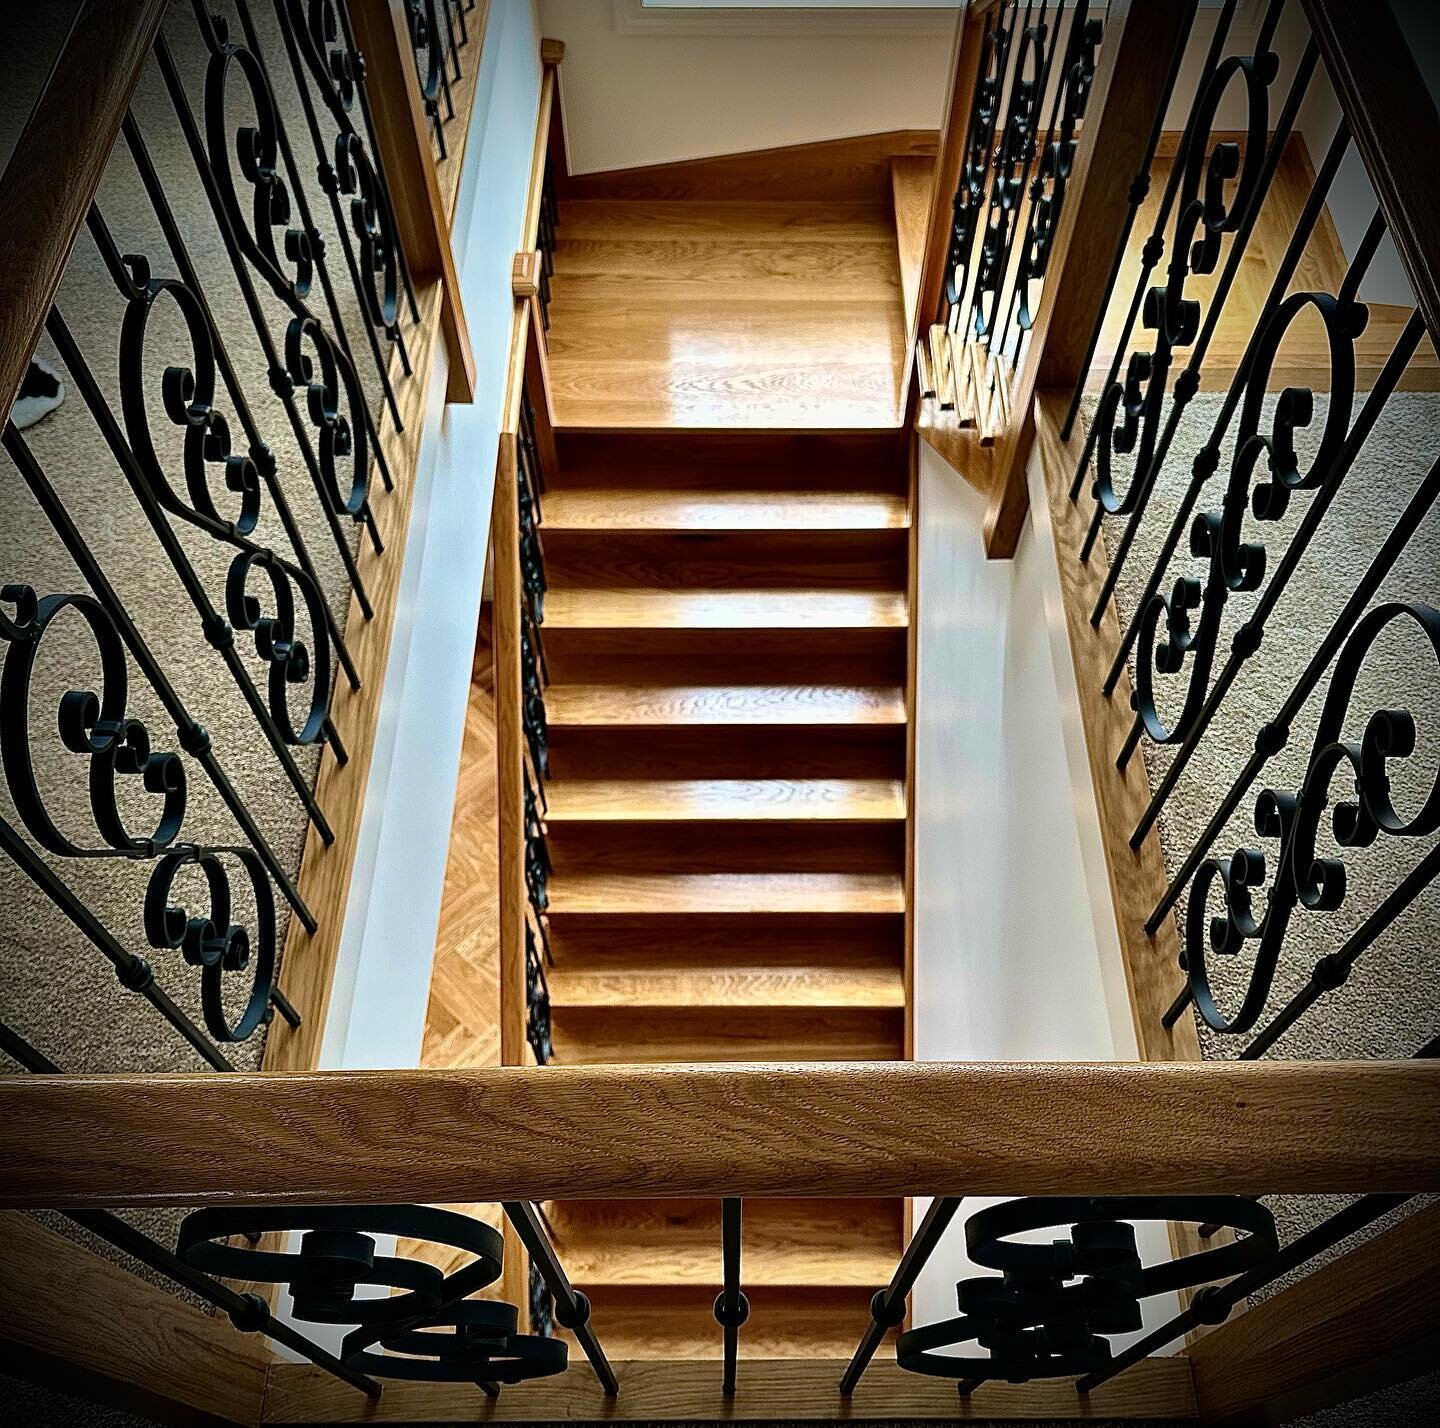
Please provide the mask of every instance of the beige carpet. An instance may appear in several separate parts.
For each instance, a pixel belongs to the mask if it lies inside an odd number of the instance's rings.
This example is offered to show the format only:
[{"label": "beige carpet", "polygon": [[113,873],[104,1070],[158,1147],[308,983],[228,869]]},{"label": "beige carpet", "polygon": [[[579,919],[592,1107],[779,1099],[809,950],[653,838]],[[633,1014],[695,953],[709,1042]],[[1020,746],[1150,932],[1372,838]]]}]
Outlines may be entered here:
[{"label": "beige carpet", "polygon": [[[189,710],[209,731],[220,762],[288,872],[297,870],[306,828],[303,808],[220,656],[202,641],[197,613],[69,378],[68,402],[25,437]],[[0,868],[0,1016],[68,1070],[176,1071],[200,1069],[198,1057],[143,1000],[120,989],[107,962],[7,860]],[[148,66],[132,109],[186,239],[192,261],[263,438],[275,453],[282,485],[309,549],[325,595],[343,627],[350,598],[339,552],[281,403],[269,387],[265,357],[157,67]],[[67,752],[54,736],[54,707],[65,689],[98,687],[94,644],[77,619],[70,617],[47,638],[32,696],[32,744],[40,785],[57,822],[81,844],[97,846],[85,784],[87,761]],[[251,7],[315,222],[325,237],[327,261],[368,404],[378,413],[378,378],[328,199],[317,186],[315,154],[271,6]],[[175,952],[147,948],[141,920],[148,865],[121,859],[57,860],[54,865],[125,945],[151,960],[161,986],[199,1022],[198,974]],[[86,588],[14,466],[0,460],[0,576],[48,594]],[[124,304],[90,235],[82,232],[56,302],[118,412],[118,343]],[[158,276],[176,269],[124,142],[113,153],[97,201],[121,251],[146,254]],[[167,419],[158,394],[165,366],[193,364],[187,337],[175,306],[162,298],[148,330],[145,369],[156,448],[182,496],[181,430]],[[244,840],[199,767],[187,759],[190,798],[183,840],[225,845]],[[201,115],[206,56],[189,6],[175,6],[164,31],[198,119]],[[223,611],[232,548],[172,518],[171,523],[213,603]],[[128,713],[146,723],[156,749],[175,749],[174,727],[144,679],[132,665]],[[254,106],[236,72],[227,91],[226,121],[232,131],[255,122]],[[292,548],[267,493],[255,538],[293,559]],[[281,353],[290,312],[265,288],[260,297],[265,323]],[[127,787],[123,807],[134,829],[146,828],[154,800]],[[264,1031],[225,1052],[239,1069],[259,1066]],[[268,672],[245,633],[236,646],[263,696]],[[248,883],[231,864],[237,922],[254,917]],[[15,131],[35,85],[16,84],[5,128]],[[231,397],[219,387],[215,406],[228,417],[236,446],[244,439]],[[317,750],[293,751],[306,783],[314,781]],[[192,870],[178,888],[202,911],[199,877]],[[234,511],[233,499],[217,479],[211,485],[222,514]],[[331,324],[318,280],[308,301]],[[17,823],[8,789],[0,794],[0,814]],[[242,1007],[249,983],[237,976],[232,1008]],[[298,721],[307,707],[307,688],[291,695]],[[44,47],[38,43],[19,49],[41,67]],[[314,649],[314,637],[302,612],[297,633]],[[281,947],[290,913],[278,897]],[[270,602],[263,574],[249,588]],[[50,341],[42,339],[41,353],[61,367]],[[357,529],[346,519],[344,538],[354,548]],[[241,202],[248,212],[249,188],[239,179]],[[334,129],[322,118],[327,145]],[[386,499],[377,479],[373,499]]]},{"label": "beige carpet", "polygon": [[[1180,778],[1161,818],[1160,835],[1168,869],[1177,871],[1253,747],[1256,730],[1278,710],[1375,552],[1440,451],[1440,395],[1394,394],[1270,617],[1264,644],[1242,673]],[[1347,985],[1321,1000],[1269,1053],[1269,1058],[1405,1058],[1440,1030],[1440,986],[1433,961],[1440,942],[1440,885],[1433,884],[1360,958]],[[1412,760],[1391,768],[1397,808],[1414,811],[1440,769],[1440,669],[1418,628],[1401,626],[1405,637],[1389,633],[1373,648],[1351,702],[1345,737],[1357,739],[1376,708],[1408,708],[1417,720],[1417,750]],[[1382,836],[1368,849],[1343,850],[1349,891],[1343,907],[1330,913],[1296,911],[1261,1026],[1306,982],[1315,962],[1335,949],[1435,844],[1436,838],[1399,839]],[[1208,441],[1223,399],[1203,393],[1188,408],[1116,591],[1123,623],[1139,598],[1188,478],[1195,453]],[[1292,726],[1291,739],[1232,817],[1212,851],[1222,857],[1243,846],[1264,848],[1273,873],[1277,844],[1256,837],[1254,799],[1261,789],[1298,790],[1310,754],[1318,714],[1329,686],[1328,671]],[[1433,510],[1376,598],[1440,602],[1440,510]],[[1272,1199],[1284,1240],[1338,1209],[1348,1196]],[[1212,984],[1223,1009],[1238,1008],[1252,966],[1252,945],[1235,959],[1210,957]],[[1279,523],[1249,522],[1246,539],[1265,543],[1272,572],[1311,500],[1302,492]],[[1236,1057],[1251,1037],[1218,1035],[1196,1018],[1205,1058]],[[1221,626],[1221,657],[1259,596],[1232,594]],[[1167,594],[1179,575],[1205,576],[1204,563],[1188,554],[1188,538],[1182,542],[1160,589]],[[1325,395],[1316,395],[1313,425],[1296,438],[1302,462],[1312,455],[1329,409]],[[1219,508],[1233,448],[1227,444],[1223,460],[1196,512]],[[1174,751],[1145,746],[1152,787],[1169,767]],[[1161,709],[1172,714],[1179,709],[1178,681],[1170,679]],[[1113,551],[1123,526],[1113,519],[1105,525],[1107,547]],[[1331,785],[1337,797],[1348,787],[1342,778]],[[1321,855],[1338,853],[1329,841]],[[1257,915],[1265,907],[1257,888]]]}]

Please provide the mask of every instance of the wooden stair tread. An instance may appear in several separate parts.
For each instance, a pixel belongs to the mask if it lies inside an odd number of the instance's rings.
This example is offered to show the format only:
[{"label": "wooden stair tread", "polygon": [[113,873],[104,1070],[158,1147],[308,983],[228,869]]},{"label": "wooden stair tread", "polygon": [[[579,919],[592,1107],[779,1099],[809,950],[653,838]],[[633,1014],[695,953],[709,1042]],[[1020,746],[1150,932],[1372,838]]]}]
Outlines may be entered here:
[{"label": "wooden stair tread", "polygon": [[747,1008],[742,1016],[723,1006],[650,1008],[552,1007],[552,1030],[556,1064],[565,1065],[640,1064],[687,1062],[756,1062],[894,1060],[903,1055],[904,1034],[903,1013],[898,1009],[850,1008]]},{"label": "wooden stair tread", "polygon": [[[707,1286],[615,1286],[594,1298],[592,1327],[612,1361],[668,1359],[717,1360],[722,1356],[722,1334],[713,1317],[714,1291]],[[753,1312],[739,1334],[739,1357],[743,1360],[787,1359],[792,1358],[848,1360],[869,1323],[870,1289],[838,1287],[791,1288],[759,1285],[745,1290]],[[887,1337],[876,1358],[894,1360],[893,1338]],[[574,1343],[563,1329],[559,1335]]]},{"label": "wooden stair tread", "polygon": [[551,914],[622,914],[749,913],[894,915],[904,912],[904,887],[899,875],[867,873],[714,873],[658,874],[608,872],[555,876],[550,889]]},{"label": "wooden stair tread", "polygon": [[648,488],[618,489],[559,489],[544,496],[544,531],[569,530],[659,532],[664,531],[835,531],[904,529],[909,521],[904,497],[879,491],[711,490]]},{"label": "wooden stair tread", "polygon": [[800,630],[819,628],[842,629],[905,628],[907,621],[905,594],[901,591],[763,590],[678,591],[631,587],[567,587],[550,590],[546,599],[546,627],[581,629],[668,628],[749,630],[758,627]]},{"label": "wooden stair tread", "polygon": [[687,822],[785,820],[823,820],[843,822],[884,822],[905,818],[903,783],[894,779],[735,779],[651,780],[569,779],[549,783],[547,822]]},{"label": "wooden stair tread", "polygon": [[548,973],[551,1007],[616,1008],[650,1007],[901,1008],[905,1005],[904,975],[899,965],[817,964],[799,966],[709,964],[685,967],[650,964],[632,969],[612,968],[599,958],[599,965],[557,966]]},{"label": "wooden stair tread", "polygon": [[[636,1285],[721,1287],[721,1232],[718,1200],[680,1200],[559,1202],[546,1207],[559,1256],[573,1282],[586,1289]],[[902,1249],[902,1216],[899,1201],[806,1199],[786,1201],[747,1199],[743,1208],[741,1273],[744,1286],[795,1286],[882,1287],[889,1280]]]},{"label": "wooden stair tread", "polygon": [[649,727],[695,725],[904,725],[906,718],[903,688],[881,685],[705,685],[555,684],[545,692],[547,716],[550,727],[597,726]]}]

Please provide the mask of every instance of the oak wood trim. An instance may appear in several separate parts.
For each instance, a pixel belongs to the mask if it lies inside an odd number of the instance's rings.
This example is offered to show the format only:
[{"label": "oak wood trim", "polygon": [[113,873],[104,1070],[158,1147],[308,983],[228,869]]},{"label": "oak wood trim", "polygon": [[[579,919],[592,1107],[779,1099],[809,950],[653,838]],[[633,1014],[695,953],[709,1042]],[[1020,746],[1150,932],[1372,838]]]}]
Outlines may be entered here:
[{"label": "oak wood trim", "polygon": [[[526,983],[524,941],[525,920],[523,754],[521,652],[521,579],[518,534],[517,441],[512,429],[500,435],[491,537],[494,588],[493,644],[496,727],[496,786],[498,817],[498,923],[500,1060],[505,1067],[525,1064]],[[519,323],[522,345],[529,321]]]},{"label": "oak wood trim", "polygon": [[258,1423],[270,1360],[262,1339],[237,1332],[224,1316],[212,1316],[20,1213],[0,1212],[0,1365],[7,1373],[174,1423]]},{"label": "oak wood trim", "polygon": [[[522,229],[522,241],[526,249],[534,251],[538,246],[540,223],[545,181],[551,146],[552,113],[556,106],[558,72],[554,64],[545,63],[542,75],[537,121]],[[542,63],[545,43],[542,42]]]},{"label": "oak wood trim", "polygon": [[1348,122],[1433,343],[1440,332],[1440,209],[1434,201],[1434,155],[1440,147],[1440,117],[1434,96],[1389,1],[1358,6],[1347,0],[1303,0],[1303,7],[1341,107]]},{"label": "oak wood trim", "polygon": [[447,400],[456,404],[474,401],[476,372],[449,232],[449,224],[431,144],[404,10],[400,0],[376,0],[352,7],[351,18],[366,67],[366,89],[374,114],[374,126],[401,241],[414,281],[439,279],[445,297],[440,320],[449,357]]},{"label": "oak wood trim", "polygon": [[1273,1422],[1317,1410],[1387,1386],[1432,1368],[1440,1358],[1440,1205],[1418,1211],[1249,1310],[1243,1319],[1221,1326],[1189,1349],[1199,1410],[1206,1422],[1227,1423],[1264,1408]]},{"label": "oak wood trim", "polygon": [[[974,96],[975,79],[984,37],[984,7],[971,3],[960,22],[953,49],[950,84],[934,175],[919,286],[915,329],[909,335],[906,364],[907,380],[916,340],[936,320],[945,273],[945,264],[950,242],[953,201],[964,160],[964,149]],[[916,394],[911,387],[907,409],[913,413]]]},{"label": "oak wood trim", "polygon": [[1440,1062],[1344,1063],[832,1063],[514,1068],[295,1074],[75,1075],[0,1079],[0,1207],[392,1202],[465,1203],[501,1200],[745,1195],[1090,1194],[1407,1192],[1440,1189]]},{"label": "oak wood trim", "polygon": [[1027,353],[1014,389],[1013,414],[997,444],[984,528],[985,551],[990,558],[1013,557],[1028,508],[1027,462],[1034,439],[1033,399],[1039,385],[1073,388],[1084,368],[1088,339],[1108,297],[1105,283],[1127,219],[1129,186],[1142,167],[1158,107],[1163,103],[1168,58],[1181,40],[1190,8],[1181,0],[1120,0],[1109,7],[1092,103],[1077,149],[1069,197],[1063,210]]},{"label": "oak wood trim", "polygon": [[890,165],[896,157],[931,157],[937,152],[938,138],[935,130],[892,131],[569,176],[561,196],[579,198],[794,200],[799,201],[870,200],[889,206],[891,186]]},{"label": "oak wood trim", "polygon": [[397,353],[390,364],[405,431],[397,432],[388,411],[381,416],[380,439],[396,484],[392,493],[377,491],[371,504],[386,549],[378,556],[369,541],[361,541],[356,560],[372,604],[374,618],[367,620],[352,595],[345,631],[347,645],[363,682],[354,690],[342,675],[337,681],[330,714],[350,756],[344,766],[328,755],[322,760],[314,792],[334,831],[335,841],[328,848],[312,825],[307,832],[296,886],[319,922],[314,935],[292,916],[281,965],[280,986],[304,1018],[298,1030],[277,1017],[268,1031],[263,1061],[265,1071],[315,1070],[318,1062],[357,848],[412,509],[415,473],[433,369],[443,285],[434,280],[416,292],[421,318],[411,338],[412,376],[400,380]]},{"label": "oak wood trim", "polygon": [[[907,1373],[893,1363],[873,1362],[852,1397],[843,1401],[837,1392],[844,1361],[741,1360],[734,1397],[722,1397],[719,1361],[621,1362],[614,1365],[622,1389],[617,1399],[605,1400],[589,1367],[572,1348],[570,1369],[557,1378],[504,1388],[498,1400],[483,1405],[474,1385],[390,1384],[380,1402],[366,1410],[366,1422],[468,1422],[483,1414],[485,1422],[663,1422],[922,1421],[948,1422],[1069,1419],[1082,1416],[1107,1419],[1189,1420],[1196,1416],[1188,1366],[1182,1358],[1152,1358],[1082,1401],[1068,1380],[1022,1384],[988,1383],[966,1400],[958,1400],[952,1383]],[[354,1422],[357,1395],[308,1365],[276,1363],[266,1404],[265,1423]]]},{"label": "oak wood trim", "polygon": [[106,166],[125,113],[166,10],[166,0],[93,0],[79,9],[0,180],[0,199],[6,219],[0,226],[0,271],[5,274],[6,296],[0,307],[0,413],[7,416],[26,374],[77,237]]}]

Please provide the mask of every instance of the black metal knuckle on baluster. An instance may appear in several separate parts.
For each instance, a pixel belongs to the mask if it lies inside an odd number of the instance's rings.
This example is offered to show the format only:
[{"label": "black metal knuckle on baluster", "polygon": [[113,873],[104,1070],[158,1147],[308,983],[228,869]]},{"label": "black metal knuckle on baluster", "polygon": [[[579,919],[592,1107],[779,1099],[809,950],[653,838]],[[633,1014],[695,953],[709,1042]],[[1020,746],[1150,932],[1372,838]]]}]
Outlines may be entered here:
[{"label": "black metal knuckle on baluster", "polygon": [[[1254,823],[1258,836],[1277,847],[1272,859],[1257,849],[1239,849],[1227,858],[1210,858],[1201,863],[1190,885],[1184,923],[1184,969],[1197,1010],[1210,1028],[1228,1035],[1252,1030],[1265,1008],[1291,921],[1306,912],[1334,912],[1344,904],[1348,889],[1344,861],[1319,851],[1319,834],[1327,810],[1333,843],[1342,851],[1368,847],[1382,836],[1399,839],[1425,837],[1440,829],[1440,765],[1435,771],[1418,809],[1407,817],[1394,805],[1392,769],[1413,758],[1417,745],[1415,721],[1409,710],[1383,707],[1370,713],[1358,740],[1345,736],[1357,683],[1368,654],[1380,637],[1395,626],[1416,628],[1440,668],[1440,611],[1426,603],[1398,602],[1378,606],[1359,622],[1337,659],[1299,792],[1264,789],[1255,800]],[[1418,895],[1431,878],[1410,878],[1403,896],[1387,898],[1383,917],[1372,917],[1359,936],[1348,939],[1343,958],[1322,963],[1315,976],[1321,990],[1342,984],[1354,960]],[[1235,957],[1254,943],[1253,961],[1239,1007],[1228,1015],[1219,1004],[1210,980],[1210,957]],[[1332,787],[1342,774],[1352,781],[1351,795],[1332,803]],[[1255,893],[1270,877],[1263,916],[1255,911]],[[1211,914],[1212,893],[1220,895],[1220,912]]]},{"label": "black metal knuckle on baluster", "polygon": [[[242,1042],[273,1015],[271,1004],[276,980],[277,947],[274,897],[262,865],[250,850],[243,848],[210,849],[188,848],[165,854],[154,867],[145,896],[144,917],[147,940],[156,949],[179,950],[188,964],[200,969],[203,1014],[208,1032],[220,1043]],[[205,879],[209,906],[204,916],[194,916],[170,901],[177,875],[186,867],[194,867]],[[225,859],[237,862],[250,883],[255,912],[254,931],[233,921],[230,881]],[[225,1007],[225,974],[248,972],[251,987],[240,1015],[232,1024]]]},{"label": "black metal knuckle on baluster", "polygon": [[[900,1334],[896,1360],[907,1371],[959,1380],[963,1390],[992,1378],[1013,1382],[1102,1371],[1112,1359],[1111,1335],[1132,1333],[1142,1327],[1142,1300],[1230,1277],[1267,1260],[1278,1248],[1273,1216],[1257,1202],[1237,1196],[1105,1197],[1037,1197],[1005,1202],[971,1216],[965,1227],[970,1260],[1001,1275],[969,1278],[957,1284],[958,1316]],[[1242,1235],[1234,1241],[1147,1267],[1140,1258],[1134,1224],[1146,1221],[1175,1221],[1231,1227]],[[1039,1244],[1011,1237],[1054,1229],[1068,1229],[1068,1237]],[[988,1357],[940,1352],[968,1342],[988,1350]]]}]

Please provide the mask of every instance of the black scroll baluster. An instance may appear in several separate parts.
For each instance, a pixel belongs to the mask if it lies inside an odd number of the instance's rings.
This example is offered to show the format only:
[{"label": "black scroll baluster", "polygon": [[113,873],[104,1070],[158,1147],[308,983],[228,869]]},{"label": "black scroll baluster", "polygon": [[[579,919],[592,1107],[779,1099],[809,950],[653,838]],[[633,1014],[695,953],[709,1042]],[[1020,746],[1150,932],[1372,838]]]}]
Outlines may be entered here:
[{"label": "black scroll baluster", "polygon": [[[21,436],[11,424],[4,431],[4,446],[105,614],[173,721],[179,746],[200,764],[216,791],[267,871],[309,933],[317,930],[318,923],[274,853],[254,817],[229,780],[213,750],[208,732],[193,718],[134,623],[121,600]],[[63,352],[70,336],[53,312],[49,332]]]},{"label": "black scroll baluster", "polygon": [[[373,135],[368,144],[356,128],[351,117],[356,94],[364,95],[363,64],[354,51],[347,23],[343,29],[337,23],[336,0],[316,0],[303,10],[299,0],[277,0],[276,10],[289,61],[316,156],[321,187],[326,191],[353,285],[366,319],[363,325],[395,430],[404,430],[390,375],[376,339],[377,328],[394,345],[407,377],[412,369],[399,322],[399,285],[408,282],[388,187],[374,157]],[[335,138],[327,151],[307,74],[335,128]],[[333,293],[327,288],[332,322],[347,352],[348,346]],[[251,48],[258,46],[247,8],[240,11]],[[282,124],[278,135],[292,170],[287,135]],[[378,434],[372,429],[370,435],[378,450]],[[342,196],[348,200],[348,217],[341,204]]]},{"label": "black scroll baluster", "polygon": [[[267,364],[271,388],[283,404],[293,436],[302,456],[347,576],[365,618],[373,618],[373,609],[339,518],[340,505],[322,473],[309,430],[298,409],[295,393],[297,386],[311,385],[304,371],[291,372],[282,361],[250,274],[246,243],[232,220],[239,216],[232,185],[228,207],[216,174],[212,171],[189,105],[182,81],[162,36],[156,43],[156,57],[193,160],[208,197],[244,301]],[[320,409],[322,417],[338,406],[338,393]],[[249,248],[257,252],[253,237],[249,238]]]},{"label": "black scroll baluster", "polygon": [[[1370,714],[1358,743],[1344,733],[1359,674],[1372,645],[1394,624],[1417,626],[1440,667],[1440,611],[1421,603],[1399,602],[1378,606],[1358,623],[1337,661],[1316,730],[1304,779],[1298,792],[1263,790],[1255,802],[1255,829],[1261,838],[1279,843],[1263,916],[1255,911],[1255,890],[1266,884],[1268,859],[1254,848],[1239,849],[1228,859],[1211,858],[1201,865],[1190,887],[1184,942],[1184,969],[1195,1006],[1207,1024],[1220,1033],[1237,1034],[1252,1029],[1264,1009],[1291,920],[1304,912],[1334,912],[1344,903],[1348,889],[1344,863],[1317,851],[1320,823],[1328,809],[1335,842],[1341,850],[1368,847],[1381,837],[1402,839],[1428,836],[1440,828],[1440,766],[1418,809],[1408,817],[1397,810],[1392,795],[1391,764],[1407,761],[1416,750],[1416,723],[1408,710],[1383,708]],[[1432,853],[1419,870],[1347,944],[1341,960],[1327,968],[1333,977],[1341,974],[1433,878],[1440,862]],[[1229,1016],[1219,1007],[1209,980],[1209,956],[1235,956],[1250,942],[1257,944],[1249,980],[1239,1008]],[[1331,788],[1342,771],[1353,781],[1353,796],[1331,805]],[[1208,914],[1211,887],[1219,887],[1225,904],[1219,916]]]}]

